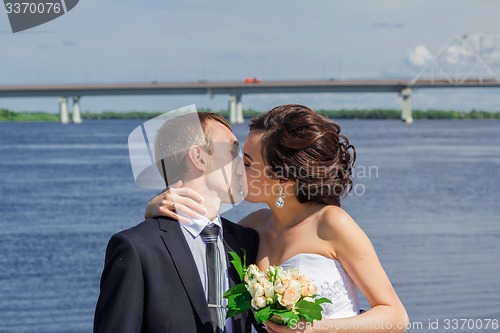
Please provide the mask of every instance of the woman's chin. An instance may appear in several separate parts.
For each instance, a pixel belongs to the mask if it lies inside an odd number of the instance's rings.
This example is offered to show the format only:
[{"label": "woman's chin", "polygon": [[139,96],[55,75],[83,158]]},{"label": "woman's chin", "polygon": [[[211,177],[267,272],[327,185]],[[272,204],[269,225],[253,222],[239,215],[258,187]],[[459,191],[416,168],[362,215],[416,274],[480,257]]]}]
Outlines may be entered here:
[{"label": "woman's chin", "polygon": [[263,201],[258,199],[258,198],[252,196],[247,194],[244,199],[246,201],[252,203],[262,203]]}]

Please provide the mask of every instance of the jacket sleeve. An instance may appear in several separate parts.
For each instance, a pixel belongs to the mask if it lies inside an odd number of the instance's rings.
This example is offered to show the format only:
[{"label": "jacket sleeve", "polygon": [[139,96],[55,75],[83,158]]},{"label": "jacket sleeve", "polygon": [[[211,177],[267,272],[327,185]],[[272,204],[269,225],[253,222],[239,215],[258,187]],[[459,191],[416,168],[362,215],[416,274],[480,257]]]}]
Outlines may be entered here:
[{"label": "jacket sleeve", "polygon": [[[257,257],[258,253],[259,243],[259,238],[258,234],[255,230],[251,229],[249,230],[253,233],[252,242],[253,253],[252,254],[253,262],[256,262]],[[267,333],[267,331],[264,326],[263,324],[258,324],[256,320],[252,311],[253,310],[249,310],[248,312],[253,326],[255,330],[259,333]]]},{"label": "jacket sleeve", "polygon": [[102,275],[100,285],[100,293],[97,304],[94,319],[94,333],[137,333],[141,331],[143,314],[144,283],[140,258],[137,250],[132,240],[125,233],[117,233],[111,238],[107,246],[105,264]]},{"label": "jacket sleeve", "polygon": [[257,260],[258,251],[259,247],[259,236],[256,230],[251,229],[251,230],[253,233],[253,259],[255,263]]}]

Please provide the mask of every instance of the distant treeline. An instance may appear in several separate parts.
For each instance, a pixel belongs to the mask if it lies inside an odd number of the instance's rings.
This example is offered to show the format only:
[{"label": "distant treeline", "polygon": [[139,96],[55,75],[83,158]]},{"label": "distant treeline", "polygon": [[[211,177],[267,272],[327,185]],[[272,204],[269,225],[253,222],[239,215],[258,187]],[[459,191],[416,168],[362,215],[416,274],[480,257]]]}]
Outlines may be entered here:
[{"label": "distant treeline", "polygon": [[[412,110],[412,117],[415,119],[500,119],[500,112],[490,112],[473,110],[469,112],[457,111],[433,110]],[[318,110],[319,113],[334,119],[401,119],[401,110],[385,109],[371,109],[369,110]]]},{"label": "distant treeline", "polygon": [[[321,114],[330,118],[337,119],[401,119],[401,110],[385,109],[355,110],[343,110],[316,110]],[[471,110],[471,112],[435,110],[414,110],[412,113],[414,119],[500,119],[500,112],[492,112]],[[100,113],[84,112],[81,115],[82,119],[151,119],[163,113],[164,112],[148,112],[144,111],[122,112],[105,111]],[[15,112],[4,109],[0,109],[0,121],[59,121],[59,115],[54,113],[34,112]],[[251,109],[243,110],[243,115],[246,119],[254,117],[262,113]],[[228,118],[230,114],[226,109],[221,111],[214,111]],[[213,111],[209,109],[199,109],[200,112]]]},{"label": "distant treeline", "polygon": [[59,121],[59,114],[53,114],[41,112],[15,112],[4,109],[0,109],[0,121]]}]

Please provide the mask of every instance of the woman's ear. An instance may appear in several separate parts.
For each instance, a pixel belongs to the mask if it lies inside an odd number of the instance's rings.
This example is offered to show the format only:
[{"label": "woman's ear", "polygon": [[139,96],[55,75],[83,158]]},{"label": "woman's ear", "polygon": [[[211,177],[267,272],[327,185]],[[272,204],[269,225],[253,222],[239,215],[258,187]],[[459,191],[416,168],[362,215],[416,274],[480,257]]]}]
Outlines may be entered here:
[{"label": "woman's ear", "polygon": [[208,161],[207,158],[207,153],[200,147],[196,145],[194,145],[189,149],[187,157],[196,170],[198,170],[204,172],[207,170]]}]

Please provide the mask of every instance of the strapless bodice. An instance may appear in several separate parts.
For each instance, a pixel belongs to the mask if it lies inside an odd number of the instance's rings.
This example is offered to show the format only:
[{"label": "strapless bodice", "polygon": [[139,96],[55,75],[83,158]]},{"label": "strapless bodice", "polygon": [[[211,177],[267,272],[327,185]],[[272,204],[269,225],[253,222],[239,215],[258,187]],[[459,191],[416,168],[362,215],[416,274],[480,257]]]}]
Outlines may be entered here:
[{"label": "strapless bodice", "polygon": [[325,318],[343,318],[355,316],[359,314],[359,305],[357,289],[354,283],[338,260],[330,258],[317,254],[300,253],[285,261],[281,266],[285,269],[297,268],[301,274],[308,276],[315,284],[318,290],[318,294],[331,300],[333,304],[323,304],[323,311],[322,313]]}]

